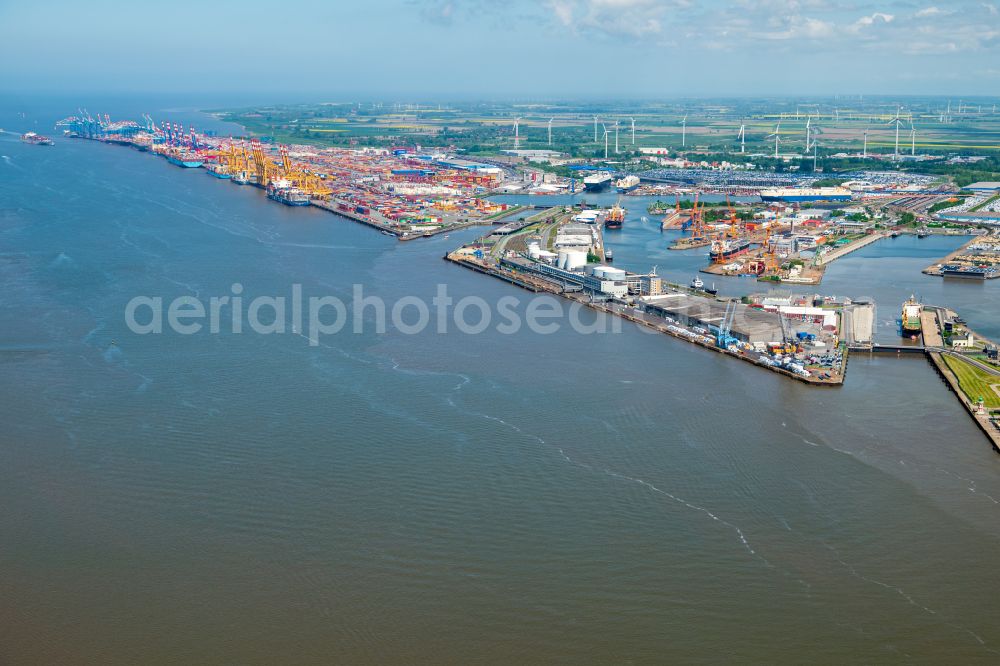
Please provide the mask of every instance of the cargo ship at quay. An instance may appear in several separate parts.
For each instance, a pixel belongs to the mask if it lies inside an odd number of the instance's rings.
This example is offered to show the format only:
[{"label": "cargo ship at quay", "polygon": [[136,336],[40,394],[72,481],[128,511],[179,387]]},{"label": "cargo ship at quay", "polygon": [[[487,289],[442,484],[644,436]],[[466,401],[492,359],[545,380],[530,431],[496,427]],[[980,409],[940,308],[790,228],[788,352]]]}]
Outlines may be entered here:
[{"label": "cargo ship at quay", "polygon": [[291,181],[284,179],[280,179],[269,183],[266,189],[268,199],[290,206],[306,206],[310,205],[310,198],[304,191],[292,185]]},{"label": "cargo ship at quay", "polygon": [[641,181],[639,177],[634,175],[628,175],[614,182],[616,190],[620,193],[629,193],[639,187]]},{"label": "cargo ship at quay", "polygon": [[229,172],[228,168],[225,164],[218,163],[212,164],[205,167],[208,174],[219,179],[232,179],[234,175]]},{"label": "cargo ship at quay", "polygon": [[849,201],[852,197],[851,191],[845,188],[839,187],[804,188],[789,188],[772,188],[760,190],[760,196],[763,202],[785,202],[789,203],[823,201]]},{"label": "cargo ship at quay", "polygon": [[203,166],[204,160],[199,158],[195,153],[190,153],[184,152],[182,153],[167,153],[166,158],[169,163],[185,168],[197,168]]},{"label": "cargo ship at quay", "polygon": [[612,176],[610,172],[602,171],[586,176],[583,181],[585,190],[595,192],[602,191],[608,187],[612,180]]}]

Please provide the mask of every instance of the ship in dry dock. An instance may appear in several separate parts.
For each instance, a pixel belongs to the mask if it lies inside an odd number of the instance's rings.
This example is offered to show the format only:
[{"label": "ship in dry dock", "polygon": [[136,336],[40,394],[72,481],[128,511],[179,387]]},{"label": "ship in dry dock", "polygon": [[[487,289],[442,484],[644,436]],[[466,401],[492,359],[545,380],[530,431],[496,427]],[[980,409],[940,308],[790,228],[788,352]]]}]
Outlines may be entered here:
[{"label": "ship in dry dock", "polygon": [[723,239],[713,241],[711,245],[710,258],[713,263],[725,263],[749,251],[752,245],[750,240],[743,238],[737,238],[735,239]]}]

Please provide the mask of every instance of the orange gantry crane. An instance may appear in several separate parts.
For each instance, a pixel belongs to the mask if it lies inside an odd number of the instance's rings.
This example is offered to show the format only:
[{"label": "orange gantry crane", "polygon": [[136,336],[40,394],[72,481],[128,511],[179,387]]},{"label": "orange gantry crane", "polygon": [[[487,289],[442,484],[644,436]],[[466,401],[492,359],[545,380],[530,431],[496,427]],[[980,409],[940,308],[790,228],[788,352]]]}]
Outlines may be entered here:
[{"label": "orange gantry crane", "polygon": [[251,152],[257,177],[256,184],[261,187],[267,187],[274,178],[277,177],[277,167],[268,159],[264,153],[263,148],[259,140],[255,138],[251,140]]},{"label": "orange gantry crane", "polygon": [[325,184],[323,179],[319,175],[299,164],[293,163],[290,159],[287,146],[281,145],[279,149],[284,178],[290,180],[294,186],[304,191],[312,197],[325,199],[330,196],[331,191]]}]

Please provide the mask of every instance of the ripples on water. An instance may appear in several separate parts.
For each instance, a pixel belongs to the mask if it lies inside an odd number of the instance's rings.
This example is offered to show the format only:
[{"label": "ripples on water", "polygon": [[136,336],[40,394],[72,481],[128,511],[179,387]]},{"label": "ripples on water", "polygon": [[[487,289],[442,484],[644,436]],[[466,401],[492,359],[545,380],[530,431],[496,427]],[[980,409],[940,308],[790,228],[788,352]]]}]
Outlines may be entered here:
[{"label": "ripples on water", "polygon": [[[286,293],[294,281],[314,293],[348,294],[354,281],[387,298],[431,294],[446,281],[454,297],[528,294],[440,261],[444,251],[477,231],[403,244],[322,212],[268,205],[258,191],[229,185],[125,149],[63,140],[50,152],[3,140],[2,151],[24,170],[4,180],[0,264],[3,282],[2,407],[0,622],[6,627],[0,661],[135,663],[194,661],[251,663],[357,661],[904,661],[995,661],[1000,636],[994,626],[1000,485],[996,456],[922,359],[854,358],[842,390],[817,391],[701,350],[627,327],[621,335],[337,335],[315,348],[298,335],[134,336],[123,327],[123,304],[135,294],[214,296],[239,281],[251,296]],[[995,313],[970,307],[976,299],[917,273],[928,259],[909,241],[875,246],[864,253],[899,252],[879,275],[861,252],[833,266],[822,292],[875,294],[883,319],[912,288],[963,310],[977,327],[1000,332]],[[613,242],[619,264],[687,276],[689,258],[660,255],[660,232],[632,225]],[[61,196],[37,196],[43,182]]]}]

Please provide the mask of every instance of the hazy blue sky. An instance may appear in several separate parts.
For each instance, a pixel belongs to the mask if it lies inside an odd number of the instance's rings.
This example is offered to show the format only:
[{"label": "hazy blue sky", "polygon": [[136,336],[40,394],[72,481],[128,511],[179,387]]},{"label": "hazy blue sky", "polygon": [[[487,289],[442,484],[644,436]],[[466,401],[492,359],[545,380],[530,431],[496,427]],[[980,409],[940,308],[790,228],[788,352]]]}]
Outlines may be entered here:
[{"label": "hazy blue sky", "polygon": [[132,2],[35,0],[22,2],[0,0],[0,89],[63,92],[243,92],[263,95],[308,93],[318,97],[558,97],[789,94],[994,94],[1000,87],[1000,12],[996,3],[983,1],[749,0],[419,0],[287,1]]}]

